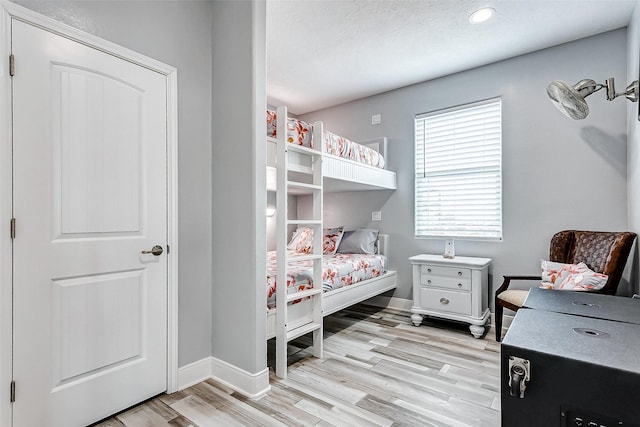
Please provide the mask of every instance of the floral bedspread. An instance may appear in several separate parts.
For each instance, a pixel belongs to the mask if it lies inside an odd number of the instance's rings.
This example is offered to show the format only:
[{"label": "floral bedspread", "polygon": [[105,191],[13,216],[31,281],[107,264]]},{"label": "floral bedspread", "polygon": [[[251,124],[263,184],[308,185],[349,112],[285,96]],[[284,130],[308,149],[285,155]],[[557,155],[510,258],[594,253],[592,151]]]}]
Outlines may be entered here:
[{"label": "floral bedspread", "polygon": [[345,138],[332,133],[328,131],[324,131],[323,136],[323,140],[325,147],[325,153],[334,155],[374,167],[384,168],[385,164],[384,157],[378,152],[366,146],[356,143]]},{"label": "floral bedspread", "polygon": [[[323,133],[324,152],[330,154],[371,166],[380,168],[384,168],[385,164],[385,160],[383,156],[375,150],[342,137],[325,130]],[[297,119],[291,118],[287,118],[287,142],[311,148],[314,148],[313,133],[313,125]],[[276,112],[272,110],[267,110],[267,136],[273,137],[277,137],[277,121]]]},{"label": "floral bedspread", "polygon": [[[323,291],[327,292],[357,283],[361,281],[380,276],[386,271],[386,257],[382,255],[348,254],[323,255]],[[287,294],[313,288],[312,266],[313,261],[298,261],[290,263],[287,275]],[[277,272],[276,251],[268,251],[267,256],[267,304],[270,309],[276,306],[276,276]],[[296,256],[295,250],[288,250],[289,256]]]}]

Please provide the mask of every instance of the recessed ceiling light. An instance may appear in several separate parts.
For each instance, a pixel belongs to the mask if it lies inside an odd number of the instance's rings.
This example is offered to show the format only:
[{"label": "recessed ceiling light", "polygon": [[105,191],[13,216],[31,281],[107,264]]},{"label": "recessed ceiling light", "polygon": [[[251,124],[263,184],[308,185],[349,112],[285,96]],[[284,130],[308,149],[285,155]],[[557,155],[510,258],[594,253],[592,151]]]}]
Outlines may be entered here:
[{"label": "recessed ceiling light", "polygon": [[469,22],[473,24],[477,24],[482,23],[490,19],[495,13],[495,9],[490,7],[486,7],[476,11],[469,16]]}]

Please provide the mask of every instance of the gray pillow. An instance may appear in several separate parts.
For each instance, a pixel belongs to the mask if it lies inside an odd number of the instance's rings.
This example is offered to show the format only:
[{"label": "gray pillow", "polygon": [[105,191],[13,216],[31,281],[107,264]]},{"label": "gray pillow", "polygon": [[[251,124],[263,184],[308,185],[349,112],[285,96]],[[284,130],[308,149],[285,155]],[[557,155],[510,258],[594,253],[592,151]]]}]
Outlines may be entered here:
[{"label": "gray pillow", "polygon": [[374,254],[376,253],[376,246],[379,230],[371,229],[355,229],[357,230],[345,231],[336,253]]}]

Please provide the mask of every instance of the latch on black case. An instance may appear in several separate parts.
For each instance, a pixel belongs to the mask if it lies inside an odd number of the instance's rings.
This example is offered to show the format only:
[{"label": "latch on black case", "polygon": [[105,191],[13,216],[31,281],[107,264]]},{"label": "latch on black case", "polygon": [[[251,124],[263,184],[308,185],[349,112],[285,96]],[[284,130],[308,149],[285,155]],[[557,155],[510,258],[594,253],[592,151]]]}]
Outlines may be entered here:
[{"label": "latch on black case", "polygon": [[526,383],[530,380],[530,362],[527,360],[513,356],[509,356],[509,382],[510,396],[516,396],[523,399],[526,387]]}]

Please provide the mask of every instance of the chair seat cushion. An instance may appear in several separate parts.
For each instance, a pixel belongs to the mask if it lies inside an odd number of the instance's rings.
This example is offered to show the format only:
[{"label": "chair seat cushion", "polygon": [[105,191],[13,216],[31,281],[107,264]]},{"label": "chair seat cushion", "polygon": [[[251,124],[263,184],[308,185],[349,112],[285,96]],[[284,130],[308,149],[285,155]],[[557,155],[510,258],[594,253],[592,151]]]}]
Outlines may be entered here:
[{"label": "chair seat cushion", "polygon": [[500,293],[497,297],[499,299],[517,306],[522,308],[529,292],[528,290],[507,290]]}]

